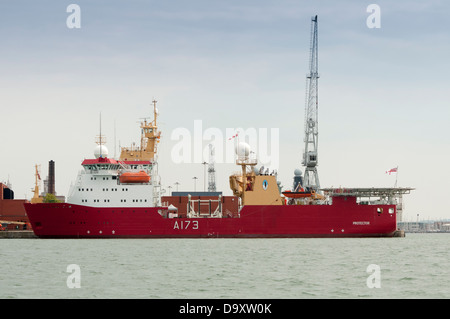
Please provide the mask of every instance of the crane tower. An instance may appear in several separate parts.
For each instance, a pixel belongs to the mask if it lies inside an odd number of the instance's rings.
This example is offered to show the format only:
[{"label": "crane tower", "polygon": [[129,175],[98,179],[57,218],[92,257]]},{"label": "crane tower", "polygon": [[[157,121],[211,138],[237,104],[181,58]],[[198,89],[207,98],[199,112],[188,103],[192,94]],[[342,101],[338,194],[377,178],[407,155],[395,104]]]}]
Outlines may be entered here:
[{"label": "crane tower", "polygon": [[319,76],[318,71],[318,21],[317,15],[311,19],[311,36],[310,45],[309,68],[309,73],[307,74],[305,118],[305,139],[304,137],[305,146],[302,163],[305,167],[304,182],[304,186],[305,188],[319,192],[320,186],[317,169],[318,159],[318,80]]},{"label": "crane tower", "polygon": [[212,144],[209,144],[209,155],[208,174],[208,191],[211,192],[215,192],[216,190],[215,174],[214,161],[215,161],[214,156],[214,150]]}]

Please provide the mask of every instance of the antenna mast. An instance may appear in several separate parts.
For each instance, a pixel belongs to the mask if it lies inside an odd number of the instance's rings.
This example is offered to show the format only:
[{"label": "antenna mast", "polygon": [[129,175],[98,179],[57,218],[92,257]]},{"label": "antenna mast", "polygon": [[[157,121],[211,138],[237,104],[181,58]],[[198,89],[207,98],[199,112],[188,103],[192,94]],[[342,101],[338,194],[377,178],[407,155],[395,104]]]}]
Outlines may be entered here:
[{"label": "antenna mast", "polygon": [[317,15],[311,19],[311,32],[309,66],[309,74],[307,74],[306,100],[305,121],[305,147],[302,164],[305,166],[304,183],[305,188],[319,192],[320,186],[317,169],[318,159],[318,80],[319,76],[318,71],[318,21]]},{"label": "antenna mast", "polygon": [[102,127],[101,129],[102,123],[101,117],[101,113],[100,111],[99,122],[99,129],[100,133],[97,137],[96,135],[96,144],[100,145],[99,146],[99,156],[101,159],[104,155],[106,158],[107,154],[102,154],[102,145],[106,144],[106,137],[102,135]]}]

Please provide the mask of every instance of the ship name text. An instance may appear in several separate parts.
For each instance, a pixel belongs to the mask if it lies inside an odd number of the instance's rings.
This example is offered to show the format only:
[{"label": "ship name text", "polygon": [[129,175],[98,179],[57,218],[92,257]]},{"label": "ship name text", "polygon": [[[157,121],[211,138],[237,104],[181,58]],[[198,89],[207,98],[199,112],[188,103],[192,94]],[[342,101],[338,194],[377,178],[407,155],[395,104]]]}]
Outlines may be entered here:
[{"label": "ship name text", "polygon": [[370,225],[370,221],[353,221],[353,225]]}]

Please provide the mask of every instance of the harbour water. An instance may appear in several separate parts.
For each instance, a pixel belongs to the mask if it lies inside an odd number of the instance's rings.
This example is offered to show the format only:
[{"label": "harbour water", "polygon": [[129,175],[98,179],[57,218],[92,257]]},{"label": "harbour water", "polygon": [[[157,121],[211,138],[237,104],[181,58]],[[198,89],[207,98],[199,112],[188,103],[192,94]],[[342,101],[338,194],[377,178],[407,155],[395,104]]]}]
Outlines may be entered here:
[{"label": "harbour water", "polygon": [[239,299],[254,298],[258,299],[351,298],[426,298],[441,299],[450,297],[450,234],[407,234],[405,238],[307,239],[78,239],[0,239],[0,298],[162,298]]}]

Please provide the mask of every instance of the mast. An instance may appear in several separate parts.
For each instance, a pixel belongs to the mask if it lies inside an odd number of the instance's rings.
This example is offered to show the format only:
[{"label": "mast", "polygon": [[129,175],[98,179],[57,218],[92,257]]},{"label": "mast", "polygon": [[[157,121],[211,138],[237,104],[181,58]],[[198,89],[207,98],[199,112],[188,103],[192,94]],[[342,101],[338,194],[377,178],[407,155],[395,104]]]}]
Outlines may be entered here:
[{"label": "mast", "polygon": [[162,133],[158,129],[157,124],[158,110],[156,106],[157,100],[152,100],[154,117],[153,121],[148,122],[146,117],[141,123],[141,140],[140,147],[122,147],[121,149],[120,160],[122,161],[126,160],[149,161],[156,161],[157,155],[157,145],[159,142]]},{"label": "mast", "polygon": [[245,198],[247,189],[247,179],[251,177],[251,172],[249,175],[247,172],[247,166],[250,166],[252,169],[257,163],[256,158],[250,157],[250,146],[243,142],[238,144],[237,143],[236,152],[236,164],[241,165],[242,169],[242,184],[241,182],[242,187],[240,192],[238,196],[240,196],[241,200],[241,205],[244,206],[246,202]]},{"label": "mast", "polygon": [[310,46],[309,69],[309,74],[307,74],[306,100],[305,115],[305,147],[302,164],[305,166],[304,183],[305,188],[319,192],[320,186],[317,169],[318,159],[318,80],[319,76],[318,71],[318,21],[317,15],[311,19],[311,35]]},{"label": "mast", "polygon": [[42,203],[43,201],[43,199],[39,197],[39,189],[40,179],[41,181],[39,170],[40,172],[40,165],[35,164],[35,185],[34,190],[32,190],[34,194],[31,200],[31,203]]},{"label": "mast", "polygon": [[99,158],[107,157],[108,153],[107,155],[106,149],[103,145],[107,144],[106,143],[106,138],[103,134],[102,136],[102,126],[101,113],[100,111],[99,122],[99,135],[97,136],[96,137],[95,141],[98,146],[98,154]]}]

